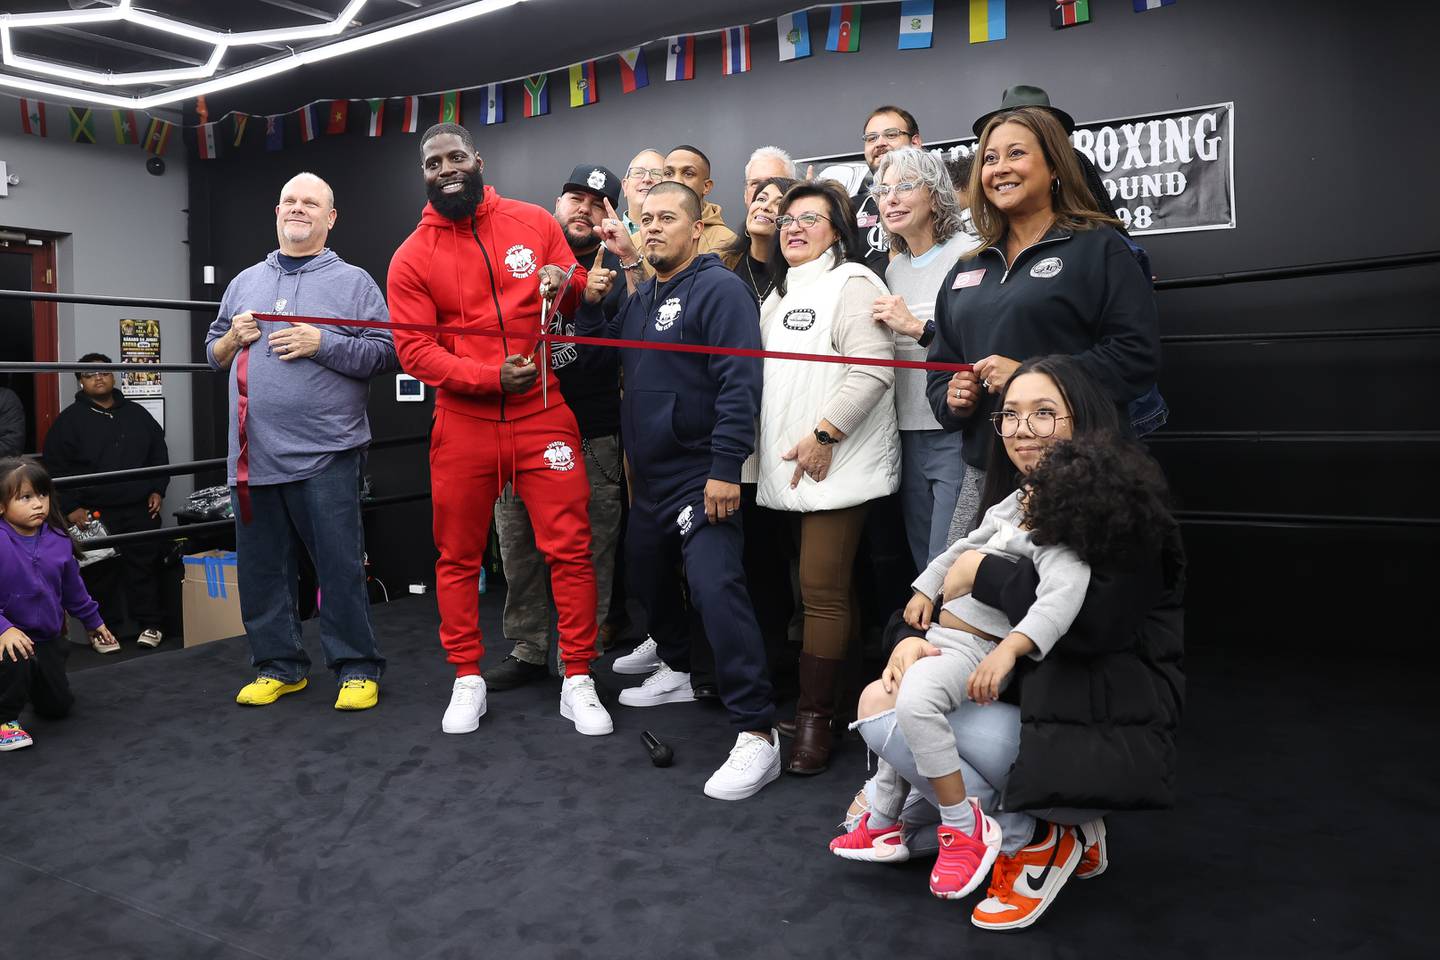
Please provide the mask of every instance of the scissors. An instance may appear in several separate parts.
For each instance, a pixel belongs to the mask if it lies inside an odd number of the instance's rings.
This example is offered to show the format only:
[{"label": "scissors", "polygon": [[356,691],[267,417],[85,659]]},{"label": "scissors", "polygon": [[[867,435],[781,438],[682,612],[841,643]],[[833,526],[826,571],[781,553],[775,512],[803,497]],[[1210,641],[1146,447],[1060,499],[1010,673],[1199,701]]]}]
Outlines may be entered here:
[{"label": "scissors", "polygon": [[[542,312],[540,330],[542,334],[551,332],[551,326],[558,310],[559,298],[558,294],[565,289],[578,267],[578,263],[572,265],[564,274],[560,282],[554,286],[554,294],[542,297]],[[524,358],[526,363],[533,362],[536,352],[543,352],[543,367],[541,371],[542,385],[542,405],[548,407],[549,343],[543,340],[537,343],[536,350]]]}]

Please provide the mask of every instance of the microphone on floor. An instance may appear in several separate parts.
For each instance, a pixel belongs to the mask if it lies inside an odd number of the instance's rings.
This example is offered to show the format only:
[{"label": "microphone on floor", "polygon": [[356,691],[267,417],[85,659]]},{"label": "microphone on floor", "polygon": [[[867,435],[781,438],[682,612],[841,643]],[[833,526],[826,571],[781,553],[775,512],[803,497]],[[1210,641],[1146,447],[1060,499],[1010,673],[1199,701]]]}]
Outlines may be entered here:
[{"label": "microphone on floor", "polygon": [[648,731],[642,731],[642,740],[653,764],[657,767],[667,767],[672,764],[674,757],[673,750]]}]

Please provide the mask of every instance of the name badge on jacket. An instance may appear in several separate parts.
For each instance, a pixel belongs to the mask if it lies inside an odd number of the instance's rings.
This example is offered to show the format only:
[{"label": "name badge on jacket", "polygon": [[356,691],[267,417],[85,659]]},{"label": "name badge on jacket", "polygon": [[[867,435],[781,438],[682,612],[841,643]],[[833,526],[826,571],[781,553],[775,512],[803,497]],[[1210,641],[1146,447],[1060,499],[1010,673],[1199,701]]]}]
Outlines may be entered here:
[{"label": "name badge on jacket", "polygon": [[978,286],[981,282],[986,271],[984,268],[958,273],[952,285],[952,289],[955,290]]}]

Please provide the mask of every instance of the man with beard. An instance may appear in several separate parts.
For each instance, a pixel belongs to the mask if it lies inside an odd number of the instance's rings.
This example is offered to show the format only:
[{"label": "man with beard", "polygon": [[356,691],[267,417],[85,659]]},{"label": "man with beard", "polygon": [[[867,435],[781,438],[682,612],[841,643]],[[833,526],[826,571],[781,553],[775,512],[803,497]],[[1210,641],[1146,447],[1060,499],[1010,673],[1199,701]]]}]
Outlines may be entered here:
[{"label": "man with beard", "polygon": [[256,320],[254,312],[387,322],[389,313],[378,287],[366,272],[341,260],[325,243],[337,217],[331,187],[313,174],[301,173],[286,183],[276,209],[279,250],[241,273],[228,285],[206,339],[206,354],[213,368],[229,370],[229,453],[227,469],[234,507],[241,613],[258,677],[235,698],[242,705],[261,706],[306,687],[310,660],[303,647],[295,605],[297,566],[293,543],[297,533],[314,564],[321,589],[320,634],[326,661],[341,682],[335,709],[360,710],[375,706],[383,665],[369,618],[360,509],[360,489],[364,452],[370,440],[367,407],[369,377],[396,369],[395,349],[386,329]]},{"label": "man with beard", "polygon": [[881,225],[877,202],[870,193],[873,183],[873,174],[882,156],[892,150],[907,146],[921,146],[922,142],[917,122],[910,112],[894,105],[884,105],[873,110],[867,119],[862,133],[863,153],[870,172],[855,195],[850,200],[856,216],[856,233],[865,249],[864,261],[883,280],[889,260],[888,241]]},{"label": "man with beard", "polygon": [[[626,540],[632,587],[646,608],[649,629],[658,647],[659,665],[641,685],[621,692],[621,704],[640,707],[691,700],[689,643],[676,562],[682,559],[690,596],[713,648],[718,689],[738,736],[728,759],[704,785],[707,796],[736,801],[753,795],[779,775],[780,764],[764,645],[745,586],[739,483],[741,465],[754,449],[762,364],[755,358],[648,349],[621,351],[626,387],[621,404],[622,431],[630,464],[633,496]],[[685,185],[668,181],[653,188],[644,202],[641,233],[652,274],[607,322],[598,288],[588,287],[576,323],[578,333],[673,344],[760,348],[758,305],[747,286],[714,255],[697,252],[704,229],[700,198]],[[601,226],[607,245],[629,240],[617,219],[607,218]]]},{"label": "man with beard", "polygon": [[[622,509],[623,479],[619,437],[619,359],[616,349],[558,342],[550,350],[551,368],[578,423],[584,464],[590,486],[589,517],[597,596],[596,623],[605,624],[609,611]],[[488,690],[506,690],[545,676],[549,644],[550,610],[544,559],[537,548],[528,509],[511,484],[505,488],[495,508],[495,521],[507,587],[503,620],[505,638],[515,644],[509,656],[485,673]],[[604,218],[606,203],[612,209],[619,200],[619,181],[604,165],[583,163],[575,167],[556,201],[554,216],[576,258],[590,269],[590,283],[607,291],[602,303],[607,319],[617,312],[625,294],[625,284],[611,282],[619,271],[619,257],[603,248],[596,227]],[[557,313],[551,331],[574,335],[574,319]]]},{"label": "man with beard", "polygon": [[387,288],[396,323],[456,328],[453,334],[395,330],[397,351],[406,372],[437,388],[430,457],[434,540],[440,554],[436,569],[441,641],[457,675],[441,730],[457,735],[474,731],[486,710],[486,684],[481,675],[482,639],[478,621],[478,581],[495,501],[509,483],[528,506],[537,545],[549,564],[566,673],[559,710],[584,735],[604,735],[614,730],[589,674],[596,636],[596,584],[590,557],[589,483],[580,464],[582,445],[577,423],[556,382],[542,388],[536,360],[542,296],[554,294],[563,310],[585,287],[587,276],[581,268],[562,290],[564,269],[578,264],[555,218],[536,205],[505,199],[483,182],[483,162],[468,131],[455,123],[440,123],[428,129],[421,139],[422,173],[429,201],[415,230],[393,254]]}]

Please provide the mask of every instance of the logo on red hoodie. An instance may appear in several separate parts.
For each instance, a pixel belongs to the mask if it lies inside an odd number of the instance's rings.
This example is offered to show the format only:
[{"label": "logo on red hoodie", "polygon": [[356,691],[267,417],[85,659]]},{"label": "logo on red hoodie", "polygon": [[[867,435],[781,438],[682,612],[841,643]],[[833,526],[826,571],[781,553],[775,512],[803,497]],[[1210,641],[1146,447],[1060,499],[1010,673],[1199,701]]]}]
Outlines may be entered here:
[{"label": "logo on red hoodie", "polygon": [[522,244],[517,244],[507,249],[505,257],[505,263],[515,279],[522,279],[535,273],[538,265],[533,251]]}]

